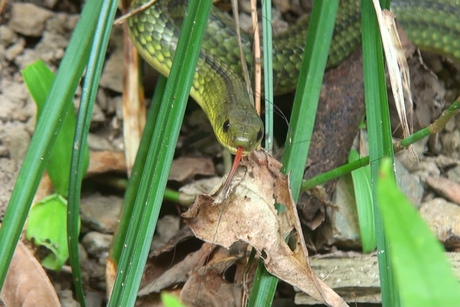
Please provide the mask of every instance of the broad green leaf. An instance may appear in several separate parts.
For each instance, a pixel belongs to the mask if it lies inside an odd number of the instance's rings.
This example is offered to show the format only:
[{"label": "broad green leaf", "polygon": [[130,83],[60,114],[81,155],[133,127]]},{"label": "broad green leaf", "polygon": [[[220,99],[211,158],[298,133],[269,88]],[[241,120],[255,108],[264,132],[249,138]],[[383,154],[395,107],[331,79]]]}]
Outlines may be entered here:
[{"label": "broad green leaf", "polygon": [[162,292],[161,295],[161,300],[165,307],[185,307],[176,296],[170,294],[165,292]]},{"label": "broad green leaf", "polygon": [[390,255],[400,295],[404,306],[459,306],[460,298],[460,286],[444,254],[444,249],[410,203],[399,189],[392,175],[393,165],[389,159],[385,159],[382,163],[377,186],[377,193],[385,234],[391,246]]},{"label": "broad green leaf", "polygon": [[67,201],[61,196],[57,194],[54,194],[47,197],[33,206],[30,212],[27,227],[26,236],[29,240],[33,239],[35,244],[44,246],[49,249],[52,253],[43,260],[42,265],[47,268],[53,270],[60,270],[67,259],[69,255],[68,250],[66,234],[66,221]]},{"label": "broad green leaf", "polygon": [[[76,123],[76,114],[74,108],[70,108],[65,118],[61,129],[55,143],[46,168],[57,194],[67,197],[68,191],[70,166],[70,162]],[[53,72],[48,68],[44,62],[39,60],[34,63],[26,67],[22,72],[27,87],[37,106],[37,121],[46,119],[41,117],[42,111],[47,97],[53,84],[55,76]],[[89,152],[86,147],[85,154],[85,171],[89,163]]]}]

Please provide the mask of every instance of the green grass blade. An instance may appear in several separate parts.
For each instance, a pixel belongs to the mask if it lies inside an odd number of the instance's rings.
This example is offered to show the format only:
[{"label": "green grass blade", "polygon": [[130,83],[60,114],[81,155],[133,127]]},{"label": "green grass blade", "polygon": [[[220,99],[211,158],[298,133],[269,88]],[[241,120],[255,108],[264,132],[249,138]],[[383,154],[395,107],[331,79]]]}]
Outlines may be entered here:
[{"label": "green grass blade", "polygon": [[404,195],[398,188],[394,177],[392,160],[387,158],[382,161],[380,176],[377,186],[377,196],[383,220],[385,233],[392,247],[390,253],[394,267],[395,276],[401,297],[404,306],[417,306],[421,307],[438,306],[458,306],[460,301],[460,286],[444,254],[444,249]]},{"label": "green grass blade", "polygon": [[82,90],[82,95],[78,115],[72,149],[71,171],[69,174],[69,192],[67,222],[67,229],[69,252],[69,259],[72,270],[73,279],[78,299],[81,305],[85,306],[84,294],[83,289],[78,249],[79,235],[79,216],[80,206],[81,184],[85,171],[85,155],[87,147],[87,139],[99,83],[105,58],[106,51],[110,35],[115,14],[117,10],[118,1],[114,0],[101,1],[102,5],[92,44],[85,78]]},{"label": "green grass blade", "polygon": [[[384,234],[382,220],[377,202],[375,182],[377,182],[380,162],[383,157],[390,157],[393,161],[393,146],[391,136],[391,129],[386,88],[383,52],[375,11],[371,1],[363,0],[361,4],[362,28],[363,56],[363,63],[366,109],[367,124],[368,130],[371,175],[373,204],[374,208],[377,248],[377,252],[379,264],[379,269],[383,306],[399,306],[399,297],[393,273],[392,265],[390,257],[390,248]],[[389,3],[385,3],[384,7],[389,7]]]},{"label": "green grass blade", "polygon": [[265,148],[268,152],[272,152],[273,146],[273,119],[274,109],[273,102],[274,104],[273,91],[273,73],[272,32],[272,16],[271,11],[272,9],[271,0],[267,0],[262,3],[263,14],[262,12],[263,36],[263,50],[264,84],[265,106]]},{"label": "green grass blade", "polygon": [[353,161],[329,171],[309,179],[302,182],[301,188],[302,192],[322,184],[326,182],[337,178],[346,174],[350,173],[355,170],[365,166],[369,164],[369,155],[358,160]]},{"label": "green grass blade", "polygon": [[[282,161],[283,165],[282,172],[286,174],[290,172],[291,189],[294,200],[298,199],[309,148],[321,87],[326,66],[328,52],[334,27],[335,17],[337,12],[339,0],[332,1],[318,1],[314,3],[300,75],[285,148]],[[260,277],[259,283],[251,293],[248,306],[270,306],[273,299],[276,286],[278,280],[263,269],[263,271],[256,271],[256,277]],[[260,264],[257,269],[262,269]]]},{"label": "green grass blade", "polygon": [[[373,203],[372,198],[370,169],[368,165],[351,172],[358,215],[360,234],[362,245],[362,249],[364,253],[370,253],[376,248],[376,243],[374,217]],[[349,161],[355,161],[360,159],[359,153],[355,150],[351,150],[349,156]]]},{"label": "green grass blade", "polygon": [[158,78],[154,96],[147,116],[146,125],[143,132],[136,158],[125,194],[122,209],[120,216],[120,223],[114,238],[109,261],[111,261],[115,268],[118,267],[119,259],[121,254],[123,243],[125,240],[129,225],[130,219],[133,213],[134,208],[133,208],[143,173],[144,166],[146,162],[149,146],[153,136],[154,130],[166,85],[167,78],[160,75]]},{"label": "green grass blade", "polygon": [[60,67],[57,76],[47,100],[42,116],[45,120],[38,123],[13,191],[0,231],[0,288],[2,288],[8,267],[28,213],[32,201],[49,157],[50,153],[62,124],[62,120],[70,106],[69,102],[73,96],[87,61],[90,43],[101,6],[100,1],[90,1],[86,3],[80,19],[75,29]]},{"label": "green grass blade", "polygon": [[188,98],[208,17],[212,4],[212,0],[198,0],[189,2],[170,75],[165,91],[158,119],[150,146],[138,195],[135,202],[135,206],[121,256],[114,286],[109,306],[133,306],[137,297],[137,292],[149,250],[165,189],[173,156],[185,110],[186,103]]}]

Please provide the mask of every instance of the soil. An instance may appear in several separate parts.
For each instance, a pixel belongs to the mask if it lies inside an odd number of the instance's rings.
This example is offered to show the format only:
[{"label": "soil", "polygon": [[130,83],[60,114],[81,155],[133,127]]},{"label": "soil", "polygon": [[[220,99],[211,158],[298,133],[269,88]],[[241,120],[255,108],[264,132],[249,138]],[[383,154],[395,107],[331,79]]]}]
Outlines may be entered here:
[{"label": "soil", "polygon": [[[22,77],[21,70],[38,59],[43,60],[52,70],[56,71],[77,21],[81,2],[71,0],[19,1],[7,0],[0,15],[0,219],[2,219],[33,133],[36,120],[36,108]],[[106,302],[105,266],[112,237],[117,225],[118,214],[122,203],[123,190],[116,182],[126,180],[126,165],[124,161],[123,115],[121,94],[123,90],[122,77],[123,36],[121,28],[115,28],[110,43],[93,117],[89,140],[92,157],[103,165],[83,184],[82,209],[81,252],[84,280],[88,306],[103,306]],[[397,157],[401,164],[404,192],[416,205],[433,230],[449,250],[458,250],[458,226],[460,221],[458,187],[460,183],[460,117],[456,116],[450,121],[442,132],[415,144],[414,149],[420,161],[415,161],[410,153],[404,152]],[[327,73],[316,124],[316,131],[308,163],[306,179],[345,163],[348,151],[356,136],[359,122],[364,111],[359,49],[343,64]],[[355,219],[340,220],[324,203],[333,203],[339,208],[350,207],[341,189],[344,183],[339,181],[324,185],[327,198],[311,199],[311,195],[303,195],[298,205],[299,214],[310,249],[322,253],[345,254],[360,248],[359,235]],[[195,187],[198,179],[224,175],[224,158],[202,111],[194,104],[189,105],[171,176],[170,187],[177,188],[192,182]],[[424,65],[416,54],[411,63],[414,104],[414,130],[426,127],[459,95],[460,67],[448,59],[432,55],[424,55]],[[201,242],[191,236],[177,212],[183,210],[179,205],[168,202],[160,216],[145,279],[156,280],[158,273],[152,273],[153,269],[165,271],[172,266],[171,249],[177,254],[174,263],[201,248]],[[46,271],[63,306],[79,306],[74,297],[70,268],[66,265],[61,272]],[[294,302],[295,292],[291,286],[281,283],[277,297],[278,302]],[[285,15],[292,15],[286,7],[294,11],[303,6],[296,1],[292,5],[285,1],[278,1]],[[43,251],[24,240],[37,258],[43,257]],[[146,74],[147,95],[151,95],[152,71]],[[155,302],[142,297],[140,303],[151,306]],[[395,131],[398,127],[397,115],[393,115]],[[369,290],[375,292],[375,275]],[[80,88],[75,95],[75,105],[78,105]],[[379,303],[375,298],[359,302]],[[293,99],[288,95],[278,100]],[[282,107],[283,112],[289,113],[289,108]],[[333,93],[332,99],[325,93]]]}]

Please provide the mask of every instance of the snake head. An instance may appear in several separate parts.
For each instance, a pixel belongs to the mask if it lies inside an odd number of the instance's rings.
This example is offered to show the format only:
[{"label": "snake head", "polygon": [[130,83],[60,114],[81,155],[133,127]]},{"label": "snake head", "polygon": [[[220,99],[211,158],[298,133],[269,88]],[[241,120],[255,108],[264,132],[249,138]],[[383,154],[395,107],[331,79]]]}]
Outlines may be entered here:
[{"label": "snake head", "polygon": [[252,151],[256,149],[261,142],[264,132],[264,128],[263,123],[253,107],[249,108],[237,108],[229,111],[217,117],[215,125],[213,127],[218,140],[224,147],[234,154],[237,152],[237,147],[243,147],[243,155],[247,155]]}]

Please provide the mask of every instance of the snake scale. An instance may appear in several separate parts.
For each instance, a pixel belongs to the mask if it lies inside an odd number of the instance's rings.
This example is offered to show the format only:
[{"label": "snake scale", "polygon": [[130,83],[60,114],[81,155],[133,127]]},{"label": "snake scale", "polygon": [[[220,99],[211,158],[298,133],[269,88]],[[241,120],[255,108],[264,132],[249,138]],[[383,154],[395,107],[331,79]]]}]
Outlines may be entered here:
[{"label": "snake scale", "polygon": [[[226,14],[213,7],[208,23],[190,94],[199,104],[207,115],[219,142],[232,153],[236,153],[239,146],[245,155],[259,146],[263,136],[263,124],[252,105],[241,76],[242,72],[239,62],[239,53],[233,20]],[[391,8],[410,40],[420,49],[438,53],[454,59],[460,59],[460,23],[457,18],[460,14],[460,0],[392,0]],[[187,0],[159,0],[153,5],[129,18],[128,25],[132,39],[142,57],[161,74],[168,76],[176,48],[184,13],[187,5]],[[309,16],[307,14],[285,32],[274,37],[273,56],[275,95],[295,90],[308,29]],[[360,25],[359,0],[347,0],[340,3],[328,60],[328,67],[335,66],[350,54],[360,41]],[[242,38],[243,47],[247,62],[251,64],[252,40],[245,33]],[[143,4],[146,0],[134,0],[130,8],[135,9]]]}]

